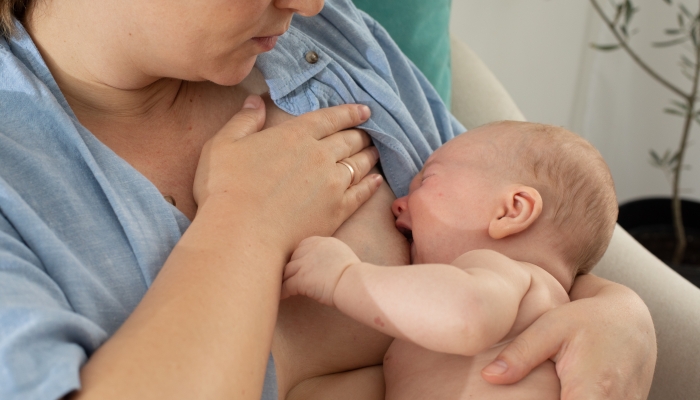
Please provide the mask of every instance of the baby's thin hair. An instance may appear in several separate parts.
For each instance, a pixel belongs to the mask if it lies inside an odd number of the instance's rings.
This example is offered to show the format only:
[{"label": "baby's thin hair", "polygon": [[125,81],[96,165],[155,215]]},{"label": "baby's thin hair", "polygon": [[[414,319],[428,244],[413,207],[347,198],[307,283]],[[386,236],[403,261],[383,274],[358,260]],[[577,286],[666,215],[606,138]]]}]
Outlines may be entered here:
[{"label": "baby's thin hair", "polygon": [[543,199],[543,218],[546,223],[544,230],[550,230],[550,241],[572,268],[572,276],[588,273],[603,256],[611,239],[617,218],[618,206],[612,177],[609,169],[598,150],[583,138],[563,128],[542,124],[508,121],[494,123],[508,129],[516,129],[509,153],[511,164],[509,170],[517,175],[521,182],[538,190]]}]

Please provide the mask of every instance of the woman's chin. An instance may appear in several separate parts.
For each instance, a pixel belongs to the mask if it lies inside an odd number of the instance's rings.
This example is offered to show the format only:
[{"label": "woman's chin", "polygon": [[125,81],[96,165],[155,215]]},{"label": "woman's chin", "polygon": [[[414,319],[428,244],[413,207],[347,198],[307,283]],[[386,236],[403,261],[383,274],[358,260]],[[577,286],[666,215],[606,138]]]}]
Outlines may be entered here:
[{"label": "woman's chin", "polygon": [[239,62],[234,68],[229,66],[236,64],[228,64],[229,68],[221,68],[217,71],[208,75],[205,79],[221,86],[234,86],[240,84],[251,72],[256,62],[257,56],[253,56],[242,63]]}]

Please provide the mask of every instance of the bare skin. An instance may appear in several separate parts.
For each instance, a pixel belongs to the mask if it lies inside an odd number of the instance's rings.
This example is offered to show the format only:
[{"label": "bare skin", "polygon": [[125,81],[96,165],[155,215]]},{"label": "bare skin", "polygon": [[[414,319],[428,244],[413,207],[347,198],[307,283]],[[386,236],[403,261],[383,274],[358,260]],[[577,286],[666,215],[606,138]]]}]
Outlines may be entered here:
[{"label": "bare skin", "polygon": [[[129,135],[118,135],[125,125],[111,125],[85,118],[83,124],[101,140],[151,181],[162,194],[176,198],[176,207],[192,220],[198,210],[191,190],[202,146],[242,107],[243,102],[250,93],[248,86],[257,87],[261,82],[247,82],[239,87],[227,88],[205,83],[183,90],[173,103],[188,102],[201,117],[196,120],[173,121],[160,125],[163,121],[132,122],[126,125]],[[277,369],[280,399],[298,385],[304,388],[304,397],[317,390],[332,398],[340,378],[335,374],[381,364],[383,355],[391,342],[391,338],[352,319],[332,308],[321,305],[309,299],[295,298],[281,302],[271,348]],[[408,262],[408,241],[394,227],[394,219],[390,206],[396,197],[384,181],[376,194],[337,230],[334,236],[342,240],[366,259],[380,265],[400,265]],[[338,386],[338,391],[363,399],[367,394],[378,395],[383,393],[383,377],[380,367],[351,373],[342,378],[344,384]],[[275,105],[268,96],[263,96],[266,108],[265,128],[278,125],[293,118]],[[354,380],[363,381],[372,379],[375,384],[370,386],[355,384]],[[312,385],[301,383],[313,377]]]},{"label": "bare skin", "polygon": [[[247,76],[262,48],[254,39],[283,34],[294,15],[313,16],[323,8],[323,0],[227,0],[166,2],[78,0],[74,1],[38,1],[24,22],[56,81],[81,122],[152,182],[165,195],[171,195],[193,223],[171,254],[149,292],[123,326],[88,361],[81,371],[82,390],[75,398],[139,398],[158,397],[259,399],[267,359],[275,333],[282,266],[303,237],[332,234],[376,187],[365,180],[349,191],[345,166],[312,161],[321,154],[327,161],[336,146],[323,145],[321,137],[360,124],[360,112],[351,106],[303,117],[285,130],[262,130],[262,114],[245,110],[230,121],[245,96],[231,88]],[[510,365],[506,372],[484,374],[493,383],[514,383],[547,358],[557,359],[564,392],[579,400],[588,395],[591,382],[616,382],[602,388],[617,398],[643,397],[650,386],[655,353],[653,325],[643,302],[627,288],[589,276],[573,286],[572,299],[583,299],[544,315],[498,356]],[[328,380],[301,381],[302,389],[324,388],[327,382],[346,382],[345,376],[331,375]],[[375,229],[374,223],[354,238],[360,248]],[[368,252],[385,251],[402,238],[394,237]],[[378,368],[352,373],[376,379]],[[365,138],[351,132],[343,136],[355,138],[354,152]],[[322,195],[309,199],[309,190],[319,190]],[[284,371],[284,355],[280,355],[280,371]],[[310,141],[307,131],[320,136]],[[368,247],[353,249],[361,254]],[[578,334],[583,325],[587,335]]]}]

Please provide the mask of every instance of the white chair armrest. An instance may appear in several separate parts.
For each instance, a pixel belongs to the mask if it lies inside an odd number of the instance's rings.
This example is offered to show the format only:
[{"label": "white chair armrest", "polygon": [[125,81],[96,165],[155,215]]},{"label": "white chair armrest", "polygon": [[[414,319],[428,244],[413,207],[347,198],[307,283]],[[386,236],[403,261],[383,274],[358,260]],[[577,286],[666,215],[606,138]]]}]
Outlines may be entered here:
[{"label": "white chair armrest", "polygon": [[468,130],[489,122],[501,120],[526,120],[502,85],[487,67],[469,47],[453,35],[451,39],[452,55],[452,112]]}]

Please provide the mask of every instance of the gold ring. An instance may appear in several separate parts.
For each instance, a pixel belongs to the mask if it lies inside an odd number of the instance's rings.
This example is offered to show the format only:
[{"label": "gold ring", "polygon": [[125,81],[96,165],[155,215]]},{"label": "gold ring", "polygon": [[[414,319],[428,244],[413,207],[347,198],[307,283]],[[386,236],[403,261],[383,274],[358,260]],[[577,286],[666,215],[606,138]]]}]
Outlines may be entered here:
[{"label": "gold ring", "polygon": [[342,160],[337,162],[347,167],[350,172],[351,177],[349,186],[353,186],[352,185],[354,181],[355,172],[353,168],[350,164]]}]

